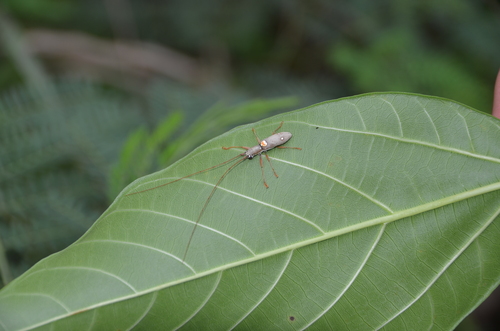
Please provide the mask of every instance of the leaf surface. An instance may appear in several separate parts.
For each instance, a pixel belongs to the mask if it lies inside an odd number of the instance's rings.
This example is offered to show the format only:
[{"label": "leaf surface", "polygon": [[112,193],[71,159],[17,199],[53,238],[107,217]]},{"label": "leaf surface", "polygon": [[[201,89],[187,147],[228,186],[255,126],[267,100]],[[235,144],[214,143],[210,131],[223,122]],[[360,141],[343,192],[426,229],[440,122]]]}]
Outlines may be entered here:
[{"label": "leaf surface", "polygon": [[[70,247],[43,260],[0,292],[0,330],[32,329],[164,329],[339,329],[365,330],[380,329],[452,329],[498,286],[500,278],[500,190],[500,121],[451,101],[409,94],[372,94],[323,103],[237,128],[206,143],[167,169],[139,179],[127,187],[87,233]],[[279,179],[273,173],[263,158],[268,189],[263,186],[258,158],[243,161],[226,176],[208,204],[193,237],[186,259],[182,259],[195,222],[205,202],[227,165],[140,194],[126,195],[163,184],[222,162],[244,151],[240,149],[222,150],[221,146],[256,145],[251,129],[255,128],[261,139],[270,135],[282,120],[282,131],[290,131],[294,136],[286,145],[303,149],[275,149],[268,152]]]}]

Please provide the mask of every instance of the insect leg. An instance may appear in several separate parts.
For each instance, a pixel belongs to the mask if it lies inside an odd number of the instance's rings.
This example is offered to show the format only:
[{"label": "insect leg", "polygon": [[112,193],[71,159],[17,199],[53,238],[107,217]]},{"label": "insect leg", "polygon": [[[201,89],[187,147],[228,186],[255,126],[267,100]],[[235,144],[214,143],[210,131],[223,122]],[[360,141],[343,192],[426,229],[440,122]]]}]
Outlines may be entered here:
[{"label": "insect leg", "polygon": [[[263,183],[266,188],[270,188],[269,187],[265,179],[264,168],[262,158],[262,154],[259,154],[259,158],[261,170],[262,175]],[[267,154],[266,155],[267,157]]]},{"label": "insect leg", "polygon": [[249,147],[241,146],[232,146],[228,147],[222,147],[222,149],[227,150],[234,148],[241,148],[247,150],[249,149]]},{"label": "insect leg", "polygon": [[282,126],[284,122],[282,121],[278,127],[271,133],[274,134],[282,127]]},{"label": "insect leg", "polygon": [[[261,143],[261,141],[257,135],[255,130],[256,129],[252,128],[253,133],[259,144]],[[272,135],[276,133],[282,126],[284,122],[282,121],[278,127],[272,132]]]},{"label": "insect leg", "polygon": [[258,142],[259,145],[261,142],[261,141],[257,135],[255,130],[256,129],[252,128],[252,131],[254,135]]},{"label": "insect leg", "polygon": [[269,163],[269,165],[270,165],[273,172],[276,178],[278,178],[279,177],[276,172],[268,155],[269,154],[265,154],[266,158]]},{"label": "insect leg", "polygon": [[287,149],[293,149],[302,150],[302,148],[296,147],[281,146],[277,146],[274,148]]}]

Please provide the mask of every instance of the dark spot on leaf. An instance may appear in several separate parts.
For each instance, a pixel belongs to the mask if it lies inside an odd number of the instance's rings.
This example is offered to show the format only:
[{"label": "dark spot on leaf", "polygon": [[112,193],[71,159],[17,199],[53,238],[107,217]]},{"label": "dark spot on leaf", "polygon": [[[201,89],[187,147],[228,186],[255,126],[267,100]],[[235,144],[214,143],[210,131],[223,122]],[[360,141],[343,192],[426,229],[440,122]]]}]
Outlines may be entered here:
[{"label": "dark spot on leaf", "polygon": [[289,320],[293,322],[294,320],[295,322],[295,317],[293,316],[289,316]]},{"label": "dark spot on leaf", "polygon": [[316,127],[316,129],[319,129],[319,127]]}]

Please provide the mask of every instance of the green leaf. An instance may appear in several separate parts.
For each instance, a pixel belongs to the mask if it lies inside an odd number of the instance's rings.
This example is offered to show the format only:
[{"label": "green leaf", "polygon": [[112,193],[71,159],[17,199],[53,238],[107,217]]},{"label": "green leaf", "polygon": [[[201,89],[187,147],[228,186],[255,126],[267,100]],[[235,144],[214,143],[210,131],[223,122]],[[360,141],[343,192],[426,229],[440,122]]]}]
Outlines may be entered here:
[{"label": "green leaf", "polygon": [[[36,328],[61,330],[98,329],[231,329],[349,329],[353,330],[390,329],[452,329],[499,285],[500,275],[500,121],[451,101],[408,94],[373,94],[327,102],[237,128],[208,142],[167,169],[142,178],[129,185],[87,233],[70,247],[43,260],[0,292],[0,329],[11,330]],[[268,152],[279,178],[275,178],[264,160],[268,190],[262,185],[259,160],[246,160],[234,168],[222,182],[208,205],[194,234],[186,259],[181,261],[194,224],[207,198],[227,165],[139,194],[125,195],[160,185],[227,160],[244,150],[222,150],[220,146],[255,145],[252,126],[261,138],[268,136],[282,122],[282,130],[294,133],[287,145],[303,149],[275,149]]]}]

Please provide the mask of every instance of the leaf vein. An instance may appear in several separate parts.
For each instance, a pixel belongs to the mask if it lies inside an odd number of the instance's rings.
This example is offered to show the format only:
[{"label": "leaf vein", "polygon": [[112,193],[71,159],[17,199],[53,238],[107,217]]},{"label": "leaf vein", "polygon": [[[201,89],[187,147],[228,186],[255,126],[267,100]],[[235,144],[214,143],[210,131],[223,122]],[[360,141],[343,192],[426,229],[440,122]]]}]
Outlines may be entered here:
[{"label": "leaf vein", "polygon": [[289,256],[280,273],[273,284],[269,287],[269,289],[262,297],[248,312],[248,313],[243,316],[230,328],[231,330],[235,328],[259,306],[269,295],[276,286],[286,270],[292,258],[294,250],[290,250],[289,252]]},{"label": "leaf vein", "polygon": [[500,207],[496,212],[484,225],[480,227],[477,231],[462,247],[458,249],[455,255],[450,258],[450,261],[444,265],[441,271],[437,273],[433,279],[431,279],[426,287],[425,286],[419,295],[418,295],[404,307],[395,315],[377,328],[379,330],[388,324],[400,315],[405,311],[425,294],[431,287],[433,285],[439,280],[441,276],[445,275],[445,271],[456,261],[467,248],[472,245],[475,241],[486,229],[500,214]]},{"label": "leaf vein", "polygon": [[438,130],[432,118],[428,112],[426,106],[423,105],[419,99],[415,99],[417,103],[421,105],[423,111],[429,119],[430,122],[433,127],[434,131],[435,131],[438,143],[438,145],[441,145],[441,138],[439,134]]},{"label": "leaf vein", "polygon": [[131,289],[134,293],[138,293],[138,291],[129,283],[122,278],[112,273],[105,271],[104,270],[95,268],[78,266],[69,266],[67,267],[56,267],[48,269],[49,270],[55,270],[76,269],[80,269],[98,272],[109,276],[118,280]]},{"label": "leaf vein", "polygon": [[472,142],[472,140],[469,129],[467,125],[467,122],[465,117],[459,113],[456,114],[461,118],[464,123],[464,128],[466,132],[469,139],[470,147],[473,152],[475,152],[475,150],[474,146]]},{"label": "leaf vein", "polygon": [[[217,190],[222,190],[234,195],[239,196],[246,199],[257,203],[277,210],[281,212],[285,213],[298,219],[310,225],[316,229],[323,234],[325,234],[325,231],[315,223],[299,215],[287,210],[271,204],[262,201],[240,193],[227,189],[223,187],[219,186]],[[214,184],[194,179],[188,178],[184,180],[188,180],[212,186],[214,186]],[[200,224],[197,225],[200,226]]]},{"label": "leaf vein", "polygon": [[338,296],[332,301],[330,305],[319,314],[318,313],[317,317],[304,327],[304,329],[308,328],[331,309],[344,295],[352,285],[366,265],[370,257],[373,253],[383,234],[386,228],[386,224],[382,224],[381,228],[370,249],[367,253],[364,259],[358,268],[349,282]]},{"label": "leaf vein", "polygon": [[379,99],[388,104],[393,111],[396,116],[398,121],[399,127],[400,136],[402,137],[404,136],[402,127],[402,123],[398,113],[396,109],[394,107],[392,103],[386,100],[382,97],[379,97]]},{"label": "leaf vein", "polygon": [[336,178],[318,170],[296,163],[292,162],[282,159],[278,159],[274,157],[271,159],[281,162],[296,166],[307,170],[324,176],[336,182],[353,191],[374,203],[380,207],[391,213],[394,213],[394,211],[386,205],[380,201],[374,198],[358,189],[357,189],[350,185]]},{"label": "leaf vein", "polygon": [[[158,212],[153,210],[143,209],[133,209],[122,209],[116,210],[108,214],[107,217],[113,213],[122,212],[147,212],[170,217],[184,221],[192,224],[196,224],[196,222],[191,220],[174,215],[166,213]],[[247,250],[253,255],[256,256],[252,249],[239,240],[227,234],[216,229],[210,227],[201,223],[198,223],[198,227],[202,227],[206,229],[216,233],[229,239],[239,244]],[[160,250],[160,251],[172,256],[182,262],[182,260],[171,254]],[[194,271],[189,265],[183,262],[187,266]],[[143,247],[148,247],[147,245]]]},{"label": "leaf vein", "polygon": [[145,310],[144,312],[138,319],[128,330],[132,330],[133,329],[146,317],[148,313],[151,309],[156,301],[158,295],[158,291],[155,291],[153,295],[151,301],[148,306]]},{"label": "leaf vein", "polygon": [[44,293],[34,292],[26,292],[24,293],[16,293],[5,295],[2,299],[6,297],[21,296],[39,296],[48,298],[55,302],[63,308],[68,313],[72,312],[70,311],[72,310],[63,303],[63,302],[52,296]]},{"label": "leaf vein", "polygon": [[433,148],[444,151],[457,154],[471,157],[484,160],[491,161],[496,163],[500,163],[500,159],[467,151],[452,147],[439,145],[427,142],[411,139],[400,137],[395,137],[390,135],[372,132],[368,132],[356,130],[344,129],[324,126],[318,125],[312,125],[308,123],[304,123],[308,125],[336,131],[353,133],[358,134],[370,135],[389,139],[401,142],[423,146]]},{"label": "leaf vein", "polygon": [[219,285],[222,278],[223,271],[219,271],[218,274],[216,281],[212,290],[211,293],[208,294],[206,298],[202,303],[199,308],[194,311],[183,323],[176,328],[174,329],[176,330],[180,329],[182,327],[187,323],[203,309],[214,294]]}]

